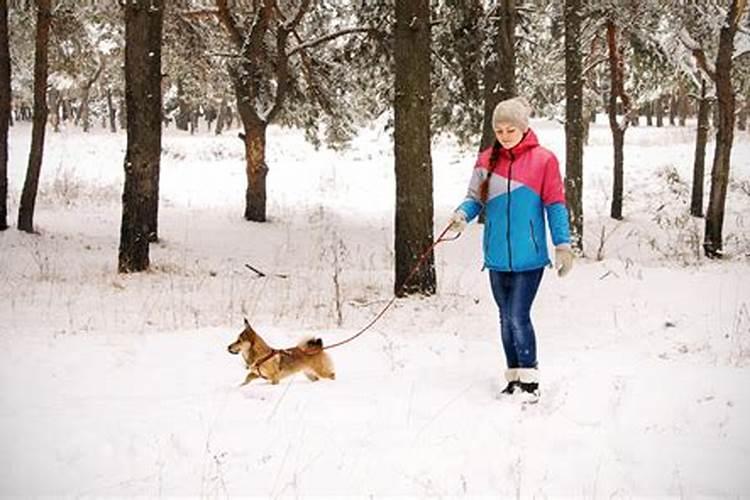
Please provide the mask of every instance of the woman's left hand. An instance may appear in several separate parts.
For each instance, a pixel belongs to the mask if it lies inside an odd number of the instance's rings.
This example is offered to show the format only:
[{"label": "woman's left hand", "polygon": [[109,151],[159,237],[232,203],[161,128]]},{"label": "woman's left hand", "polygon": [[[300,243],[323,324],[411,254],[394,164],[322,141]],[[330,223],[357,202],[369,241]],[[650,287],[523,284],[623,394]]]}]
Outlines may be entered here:
[{"label": "woman's left hand", "polygon": [[562,244],[555,247],[555,267],[557,268],[559,277],[565,277],[570,271],[572,269],[574,257],[573,253],[569,244]]}]

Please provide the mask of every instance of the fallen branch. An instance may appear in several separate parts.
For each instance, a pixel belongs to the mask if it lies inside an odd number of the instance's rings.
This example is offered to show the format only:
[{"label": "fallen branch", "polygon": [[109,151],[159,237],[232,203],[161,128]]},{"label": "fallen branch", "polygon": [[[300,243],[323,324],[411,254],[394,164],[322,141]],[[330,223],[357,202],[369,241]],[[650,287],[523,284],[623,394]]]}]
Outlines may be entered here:
[{"label": "fallen branch", "polygon": [[[247,268],[258,275],[258,277],[266,277],[269,276],[265,273],[252,266],[251,265],[246,263],[245,266]],[[271,276],[285,279],[289,277],[287,276],[289,275],[276,273]]]}]

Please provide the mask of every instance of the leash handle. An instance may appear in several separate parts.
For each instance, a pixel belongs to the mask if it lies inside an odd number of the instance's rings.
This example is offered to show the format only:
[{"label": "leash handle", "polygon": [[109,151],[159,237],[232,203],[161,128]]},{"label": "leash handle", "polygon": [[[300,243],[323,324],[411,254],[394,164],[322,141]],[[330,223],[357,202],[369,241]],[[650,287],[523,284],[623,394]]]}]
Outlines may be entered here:
[{"label": "leash handle", "polygon": [[454,236],[447,238],[445,236],[450,230],[451,224],[448,224],[438,237],[421,255],[417,262],[399,288],[398,293],[395,293],[379,313],[366,325],[356,333],[350,337],[336,343],[325,346],[321,349],[325,350],[334,348],[350,342],[360,336],[372,327],[385,313],[395,302],[399,293],[403,290],[429,255],[432,250],[440,243],[449,241],[453,241],[459,238],[463,234],[459,231]]}]

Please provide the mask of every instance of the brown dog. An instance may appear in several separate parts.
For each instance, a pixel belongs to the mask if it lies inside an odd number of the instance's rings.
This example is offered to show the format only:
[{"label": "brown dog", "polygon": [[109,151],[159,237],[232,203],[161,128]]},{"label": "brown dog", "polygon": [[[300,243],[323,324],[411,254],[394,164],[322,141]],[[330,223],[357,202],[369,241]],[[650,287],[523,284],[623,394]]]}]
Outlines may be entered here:
[{"label": "brown dog", "polygon": [[247,319],[244,319],[245,328],[239,335],[236,341],[228,346],[228,351],[232,354],[241,354],[249,371],[242,386],[257,378],[267,379],[272,384],[277,384],[282,379],[302,370],[310,381],[316,381],[320,378],[327,378],[333,380],[335,376],[332,361],[323,349],[322,339],[305,339],[294,348],[281,350],[273,349],[254,331]]}]

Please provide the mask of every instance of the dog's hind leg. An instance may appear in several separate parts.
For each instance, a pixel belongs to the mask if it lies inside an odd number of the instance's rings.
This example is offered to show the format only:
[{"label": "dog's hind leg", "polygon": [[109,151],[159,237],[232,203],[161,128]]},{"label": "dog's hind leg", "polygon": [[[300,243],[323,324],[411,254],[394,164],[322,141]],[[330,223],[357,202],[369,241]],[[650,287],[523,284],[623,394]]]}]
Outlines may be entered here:
[{"label": "dog's hind leg", "polygon": [[305,374],[308,379],[312,382],[318,381],[320,379],[319,378],[314,372],[310,371],[305,371]]}]

